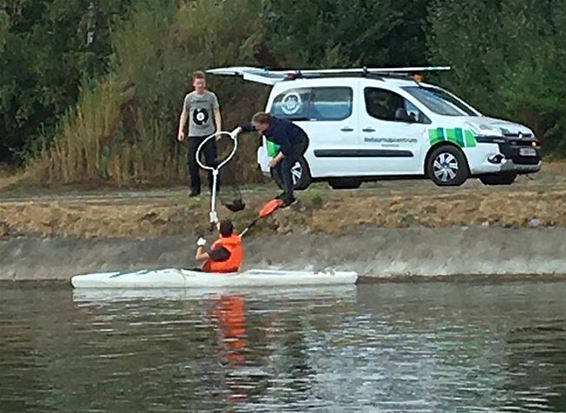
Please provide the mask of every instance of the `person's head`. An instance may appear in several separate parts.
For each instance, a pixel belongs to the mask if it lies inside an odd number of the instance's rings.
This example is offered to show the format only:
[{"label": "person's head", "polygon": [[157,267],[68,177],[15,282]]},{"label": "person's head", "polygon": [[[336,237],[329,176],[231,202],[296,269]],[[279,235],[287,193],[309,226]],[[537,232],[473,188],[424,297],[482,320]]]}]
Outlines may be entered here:
[{"label": "person's head", "polygon": [[197,93],[201,93],[205,90],[206,86],[206,77],[204,72],[200,71],[197,71],[193,73],[192,78],[192,84],[194,89]]},{"label": "person's head", "polygon": [[232,223],[230,220],[226,219],[219,222],[218,221],[217,227],[219,232],[222,237],[229,237],[233,235],[234,228]]},{"label": "person's head", "polygon": [[257,131],[261,133],[265,132],[270,126],[272,121],[272,116],[270,113],[262,112],[257,112],[252,118],[252,123]]},{"label": "person's head", "polygon": [[419,72],[415,73],[414,73],[412,77],[417,82],[422,82],[424,79],[423,73]]}]

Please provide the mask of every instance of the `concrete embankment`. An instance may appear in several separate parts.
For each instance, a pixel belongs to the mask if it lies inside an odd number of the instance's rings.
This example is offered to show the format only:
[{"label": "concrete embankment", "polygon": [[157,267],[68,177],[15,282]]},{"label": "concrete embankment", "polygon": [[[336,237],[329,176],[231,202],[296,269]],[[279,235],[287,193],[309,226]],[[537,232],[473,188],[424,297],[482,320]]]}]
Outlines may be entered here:
[{"label": "concrete embankment", "polygon": [[[246,240],[246,267],[262,268],[270,265],[291,269],[307,268],[322,269],[328,267],[357,270],[366,280],[411,279],[415,277],[441,277],[475,275],[566,275],[566,228],[509,229],[497,228],[409,228],[405,229],[374,229],[338,236],[319,234],[262,235]],[[67,280],[73,275],[80,273],[173,266],[193,267],[197,264],[193,258],[195,237],[172,236],[141,240],[125,239],[89,239],[13,237],[0,240],[0,280],[8,281],[41,280]]]}]

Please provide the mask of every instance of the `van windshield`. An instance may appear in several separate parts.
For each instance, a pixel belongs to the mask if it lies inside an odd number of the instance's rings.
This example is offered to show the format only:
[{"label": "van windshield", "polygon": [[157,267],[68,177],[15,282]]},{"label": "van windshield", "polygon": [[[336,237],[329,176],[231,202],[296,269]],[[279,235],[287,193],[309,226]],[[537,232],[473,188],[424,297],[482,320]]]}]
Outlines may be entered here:
[{"label": "van windshield", "polygon": [[448,116],[478,116],[478,114],[465,104],[447,92],[439,88],[434,87],[414,86],[407,86],[402,88],[409,93],[436,114]]}]

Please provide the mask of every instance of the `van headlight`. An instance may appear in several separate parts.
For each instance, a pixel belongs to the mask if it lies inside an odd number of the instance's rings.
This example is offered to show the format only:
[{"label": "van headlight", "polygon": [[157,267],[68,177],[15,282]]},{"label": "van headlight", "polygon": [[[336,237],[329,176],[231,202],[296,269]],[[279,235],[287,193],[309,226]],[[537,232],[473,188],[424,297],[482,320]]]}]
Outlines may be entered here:
[{"label": "van headlight", "polygon": [[503,137],[503,133],[499,128],[495,128],[484,124],[478,124],[467,122],[466,126],[477,136]]},{"label": "van headlight", "polygon": [[466,123],[465,121],[464,126],[472,131],[476,136],[481,134],[479,127],[479,126],[473,123],[467,122]]}]

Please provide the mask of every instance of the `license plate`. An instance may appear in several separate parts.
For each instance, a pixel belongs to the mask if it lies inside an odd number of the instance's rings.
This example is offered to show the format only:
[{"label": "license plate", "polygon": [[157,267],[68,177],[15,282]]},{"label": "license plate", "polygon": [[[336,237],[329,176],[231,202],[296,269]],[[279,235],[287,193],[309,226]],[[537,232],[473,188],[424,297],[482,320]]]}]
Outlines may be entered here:
[{"label": "license plate", "polygon": [[533,148],[520,148],[519,151],[520,156],[531,157],[536,156],[537,154],[535,149]]}]

